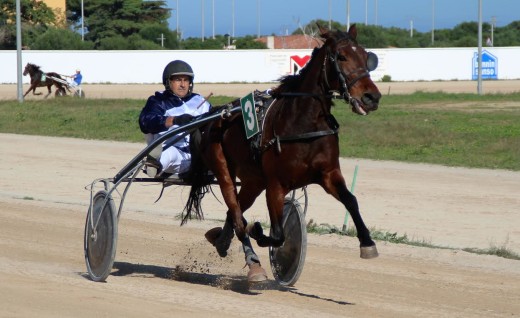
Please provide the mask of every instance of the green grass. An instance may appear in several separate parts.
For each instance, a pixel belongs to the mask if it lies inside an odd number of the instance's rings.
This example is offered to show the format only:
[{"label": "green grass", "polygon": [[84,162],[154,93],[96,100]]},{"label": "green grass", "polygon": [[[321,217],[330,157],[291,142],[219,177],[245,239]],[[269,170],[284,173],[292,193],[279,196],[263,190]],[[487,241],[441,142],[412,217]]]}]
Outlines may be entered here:
[{"label": "green grass", "polygon": [[[349,157],[440,164],[450,166],[520,170],[520,93],[483,95],[432,93],[419,92],[411,95],[397,95],[383,96],[379,110],[366,116],[354,115],[344,102],[336,102],[333,112],[340,124],[340,156]],[[97,99],[53,98],[48,100],[28,101],[20,104],[16,101],[0,101],[0,132],[7,133],[71,137],[89,139],[142,142],[143,138],[138,126],[137,117],[146,100],[124,99]],[[225,104],[236,97],[216,96],[210,100],[215,105]]]},{"label": "green grass", "polygon": [[[370,231],[372,239],[376,241],[383,241],[395,244],[402,244],[421,247],[441,249],[458,250],[455,248],[437,245],[435,245],[424,240],[410,240],[406,234],[400,235],[396,232],[390,232],[378,229],[371,228]],[[340,230],[338,227],[327,224],[316,224],[311,218],[307,225],[307,232],[321,235],[328,234],[333,234],[352,237],[358,237],[355,228],[350,227],[345,231]],[[520,260],[520,255],[508,249],[504,246],[498,247],[492,246],[486,249],[470,248],[463,248],[460,250],[467,252],[482,255],[490,255],[515,260]]]},{"label": "green grass", "polygon": [[379,110],[367,116],[355,116],[345,111],[346,105],[339,102],[333,111],[340,124],[340,155],[344,157],[355,157],[382,160],[391,160],[439,164],[451,166],[520,170],[520,94],[485,96],[481,97],[463,94],[447,94],[418,93],[407,96],[395,96],[383,97]]}]

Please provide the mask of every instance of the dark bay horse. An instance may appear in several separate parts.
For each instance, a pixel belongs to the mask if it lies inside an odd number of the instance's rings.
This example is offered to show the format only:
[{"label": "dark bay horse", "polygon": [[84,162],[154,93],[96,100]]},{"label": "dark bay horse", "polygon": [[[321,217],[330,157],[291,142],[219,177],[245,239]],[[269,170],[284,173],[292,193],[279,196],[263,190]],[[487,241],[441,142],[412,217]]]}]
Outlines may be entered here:
[{"label": "dark bay horse", "polygon": [[[248,238],[254,238],[260,247],[280,247],[285,241],[282,225],[284,198],[290,191],[311,184],[319,184],[324,190],[342,203],[349,212],[356,226],[361,250],[361,258],[373,258],[379,256],[376,247],[361,217],[356,198],[347,188],[339,163],[338,124],[331,112],[333,97],[339,96],[351,106],[354,113],[364,115],[377,109],[381,95],[368,73],[377,66],[377,56],[358,45],[356,26],[352,25],[348,32],[332,31],[319,27],[324,44],[314,50],[308,63],[299,74],[282,78],[280,85],[270,93],[275,99],[266,111],[261,126],[261,136],[257,146],[253,147],[246,137],[242,114],[237,114],[228,119],[215,121],[202,128],[199,152],[204,166],[215,174],[228,210],[224,227],[212,229],[206,233],[206,237],[217,249],[221,257],[226,256],[234,232],[243,244],[249,269],[248,277],[249,281],[260,281],[268,278],[252,248]],[[271,226],[270,236],[264,235],[260,223],[248,224],[242,215],[265,189]],[[199,212],[201,187],[205,184],[193,180],[191,191],[194,196],[187,202],[185,220],[190,216],[191,211]],[[192,159],[193,171],[198,171],[197,160]],[[237,188],[237,177],[241,184]]]},{"label": "dark bay horse", "polygon": [[51,88],[53,85],[56,86],[56,96],[62,96],[66,94],[66,92],[63,84],[59,82],[52,79],[51,77],[62,79],[62,78],[59,74],[54,72],[45,73],[39,68],[41,67],[34,64],[28,63],[25,67],[23,74],[25,76],[29,74],[31,79],[30,87],[23,96],[25,97],[32,89],[33,95],[41,95],[41,93],[35,93],[36,88],[41,87],[47,87],[49,93],[44,97],[47,98],[51,93]]}]

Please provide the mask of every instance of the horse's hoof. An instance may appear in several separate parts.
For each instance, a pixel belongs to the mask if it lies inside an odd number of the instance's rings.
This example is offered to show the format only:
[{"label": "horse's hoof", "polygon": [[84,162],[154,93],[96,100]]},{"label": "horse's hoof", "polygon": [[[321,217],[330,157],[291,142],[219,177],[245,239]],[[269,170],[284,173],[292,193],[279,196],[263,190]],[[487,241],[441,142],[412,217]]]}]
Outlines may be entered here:
[{"label": "horse's hoof", "polygon": [[257,283],[262,282],[267,280],[267,274],[265,270],[263,269],[259,263],[252,263],[249,267],[249,271],[247,276],[248,278],[248,282],[251,283]]},{"label": "horse's hoof", "polygon": [[259,222],[255,222],[253,223],[249,223],[246,227],[246,233],[248,233],[250,237],[256,240],[259,240],[263,235],[263,230],[261,225]]},{"label": "horse's hoof", "polygon": [[211,229],[205,233],[205,238],[214,246],[215,246],[217,238],[218,238],[223,229],[221,228],[223,227],[214,227],[216,228]]},{"label": "horse's hoof", "polygon": [[363,259],[370,259],[378,257],[379,254],[375,245],[371,246],[365,247],[360,247],[360,257]]},{"label": "horse's hoof", "polygon": [[229,248],[234,234],[232,231],[227,233],[220,227],[216,227],[204,233],[206,238],[216,249],[220,257],[227,257],[227,251]]}]

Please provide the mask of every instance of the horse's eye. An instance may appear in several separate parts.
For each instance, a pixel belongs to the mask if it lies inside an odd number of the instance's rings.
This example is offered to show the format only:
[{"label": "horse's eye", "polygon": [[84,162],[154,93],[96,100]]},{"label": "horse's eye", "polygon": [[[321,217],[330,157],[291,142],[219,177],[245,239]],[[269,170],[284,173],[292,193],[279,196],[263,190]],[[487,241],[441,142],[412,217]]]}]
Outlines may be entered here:
[{"label": "horse's eye", "polygon": [[340,61],[346,61],[346,57],[343,55],[338,54],[337,59]]}]

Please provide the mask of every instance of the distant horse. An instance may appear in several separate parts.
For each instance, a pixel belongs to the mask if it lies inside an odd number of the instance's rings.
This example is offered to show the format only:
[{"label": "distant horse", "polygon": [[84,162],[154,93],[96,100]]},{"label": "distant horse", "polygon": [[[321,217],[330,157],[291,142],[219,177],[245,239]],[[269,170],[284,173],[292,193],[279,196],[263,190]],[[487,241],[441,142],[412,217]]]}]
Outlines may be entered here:
[{"label": "distant horse", "polygon": [[47,98],[51,93],[51,87],[55,84],[56,88],[55,96],[62,96],[67,95],[63,84],[51,78],[52,77],[63,79],[59,74],[54,72],[45,73],[39,68],[41,67],[34,64],[28,63],[25,67],[23,74],[25,76],[29,73],[31,80],[30,87],[23,96],[25,97],[32,89],[33,95],[40,95],[43,93],[35,93],[36,88],[41,87],[47,87],[49,93],[44,97]]},{"label": "distant horse", "polygon": [[[347,188],[339,163],[338,124],[331,112],[334,97],[339,96],[352,106],[353,113],[364,115],[377,109],[381,95],[368,73],[377,67],[377,56],[367,51],[356,42],[357,33],[356,26],[352,25],[348,32],[332,31],[319,27],[324,44],[314,50],[308,64],[296,75],[291,75],[281,79],[281,84],[270,93],[275,99],[266,111],[260,124],[261,135],[255,148],[246,137],[242,114],[237,114],[228,119],[213,121],[201,129],[201,140],[199,145],[200,163],[193,159],[192,172],[200,171],[202,162],[215,175],[228,208],[227,217],[223,228],[216,228],[206,232],[206,237],[216,248],[221,257],[225,257],[234,233],[252,254],[246,256],[246,262],[249,267],[248,280],[258,281],[268,278],[252,248],[248,237],[255,239],[260,247],[281,247],[285,239],[282,226],[284,198],[291,190],[301,188],[310,184],[318,184],[346,207],[353,219],[360,244],[362,258],[371,258],[379,256],[376,247],[361,217],[356,198]],[[264,235],[260,223],[248,224],[242,215],[265,189],[271,226],[270,236]],[[193,180],[190,195],[185,210],[184,221],[191,217],[192,210],[199,215],[201,195],[207,191],[203,178]],[[240,190],[237,186],[237,176],[240,180]]]}]

